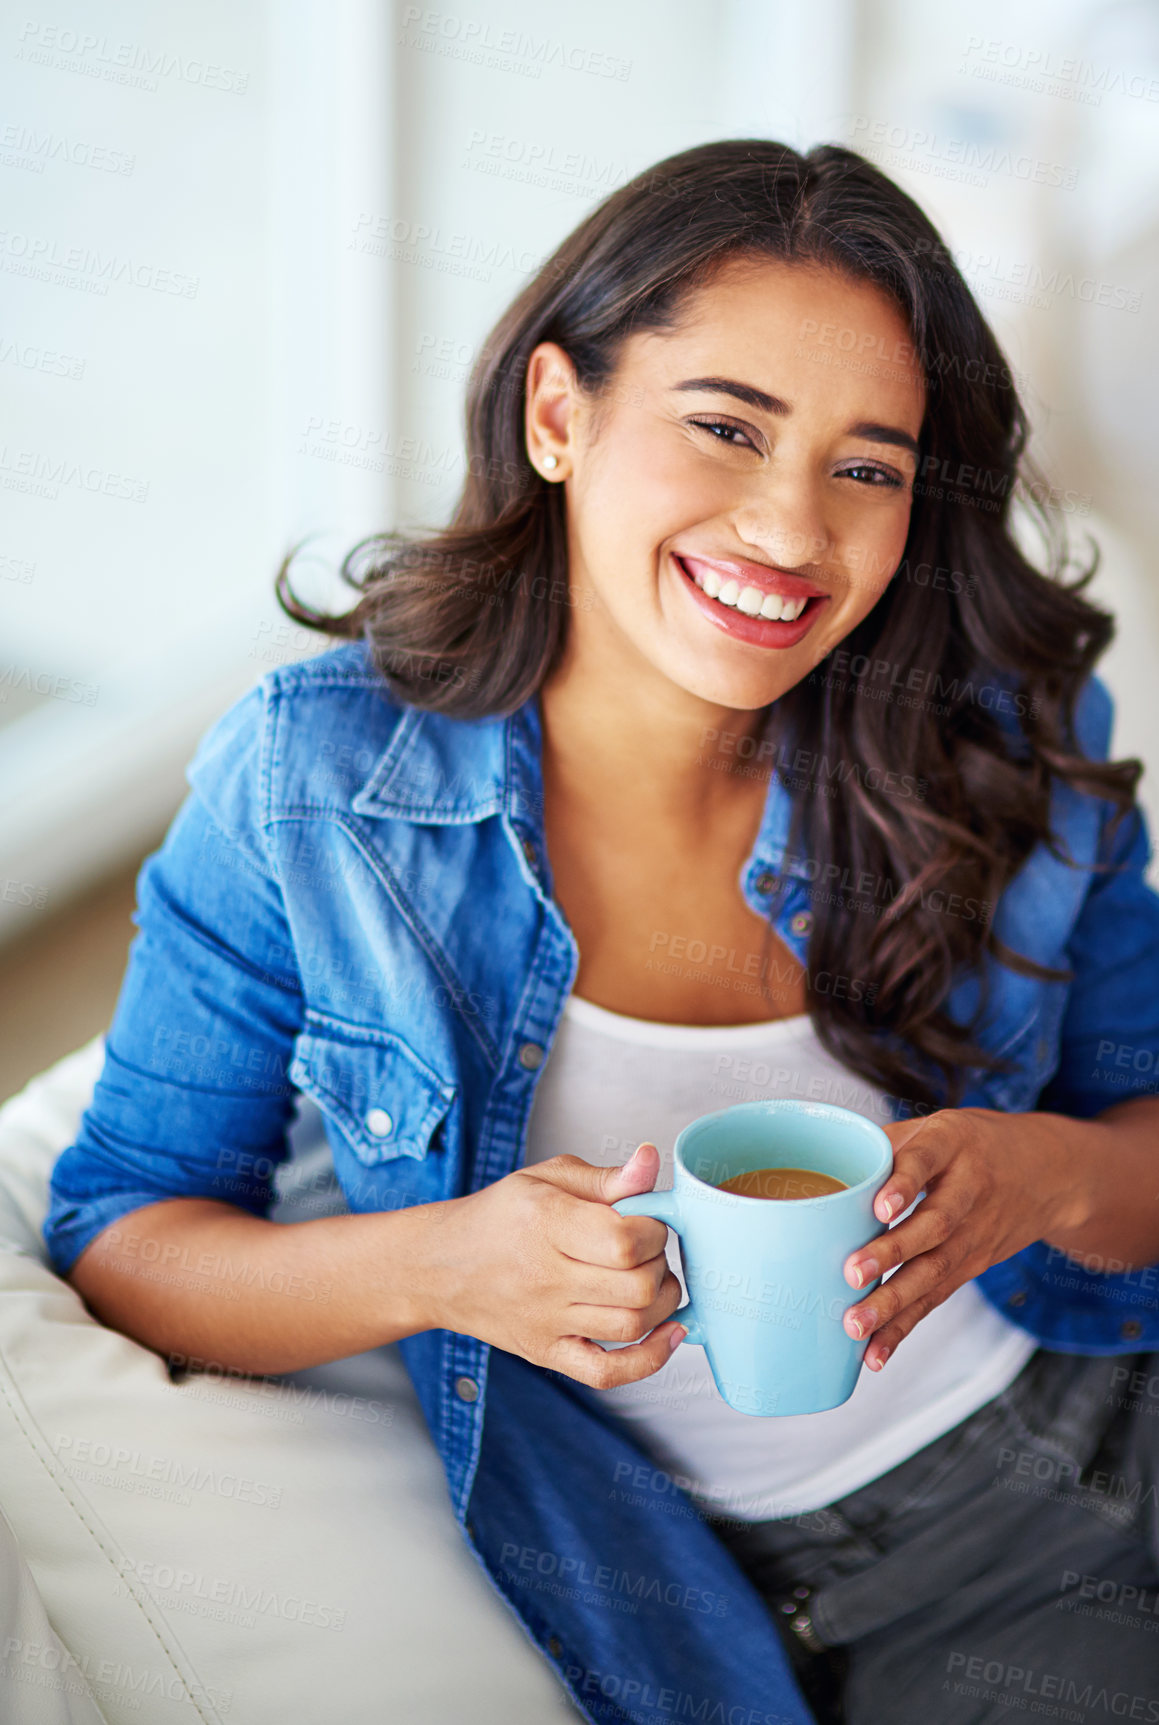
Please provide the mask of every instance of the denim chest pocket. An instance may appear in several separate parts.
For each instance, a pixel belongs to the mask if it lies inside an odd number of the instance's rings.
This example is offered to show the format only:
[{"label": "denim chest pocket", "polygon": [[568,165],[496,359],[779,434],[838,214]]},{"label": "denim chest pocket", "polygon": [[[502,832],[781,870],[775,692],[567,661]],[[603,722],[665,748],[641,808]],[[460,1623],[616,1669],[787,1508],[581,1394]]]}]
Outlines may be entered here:
[{"label": "denim chest pocket", "polygon": [[455,1097],[457,1087],[440,1077],[401,1039],[389,1032],[358,1032],[355,1027],[309,1024],[296,1040],[294,1057],[287,1072],[290,1082],[314,1100],[322,1111],[338,1128],[360,1162],[372,1167],[402,1157],[423,1160]]}]

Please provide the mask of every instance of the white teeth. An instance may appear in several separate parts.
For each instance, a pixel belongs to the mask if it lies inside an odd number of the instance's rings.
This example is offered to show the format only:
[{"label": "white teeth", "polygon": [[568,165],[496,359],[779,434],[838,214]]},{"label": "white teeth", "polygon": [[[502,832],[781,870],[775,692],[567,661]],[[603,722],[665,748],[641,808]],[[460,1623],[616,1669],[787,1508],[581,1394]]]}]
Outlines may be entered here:
[{"label": "white teeth", "polygon": [[739,582],[731,578],[723,581],[716,570],[709,568],[695,576],[696,583],[711,599],[750,616],[771,620],[794,621],[801,616],[808,602],[807,598],[792,599],[776,594],[762,594],[761,590],[753,586],[741,587]]}]

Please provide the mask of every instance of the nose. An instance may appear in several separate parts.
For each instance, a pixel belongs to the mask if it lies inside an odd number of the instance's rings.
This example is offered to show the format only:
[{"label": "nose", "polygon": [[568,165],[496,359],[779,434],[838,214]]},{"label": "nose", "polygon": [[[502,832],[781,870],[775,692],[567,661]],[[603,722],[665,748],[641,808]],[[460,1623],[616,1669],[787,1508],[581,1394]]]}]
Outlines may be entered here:
[{"label": "nose", "polygon": [[807,478],[784,475],[777,481],[766,482],[758,496],[751,496],[734,513],[733,524],[738,536],[756,552],[782,569],[794,570],[823,565],[829,560],[833,549],[833,540],[819,497]]}]

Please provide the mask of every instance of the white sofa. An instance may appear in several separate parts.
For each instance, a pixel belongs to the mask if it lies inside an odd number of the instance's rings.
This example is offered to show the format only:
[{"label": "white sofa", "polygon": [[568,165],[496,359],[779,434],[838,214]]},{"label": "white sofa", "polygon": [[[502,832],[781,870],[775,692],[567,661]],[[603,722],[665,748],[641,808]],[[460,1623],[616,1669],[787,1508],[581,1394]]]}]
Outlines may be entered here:
[{"label": "white sofa", "polygon": [[[34,1080],[0,1110],[0,1713],[5,1725],[330,1725],[562,1725],[581,1716],[463,1540],[452,1517],[440,1464],[397,1350],[390,1347],[276,1380],[237,1380],[205,1372],[173,1383],[161,1358],[93,1320],[77,1294],[50,1270],[40,1233],[52,1161],[71,1140],[103,1061],[100,1037]],[[304,1100],[279,1184],[278,1219],[343,1210],[318,1114]]]}]

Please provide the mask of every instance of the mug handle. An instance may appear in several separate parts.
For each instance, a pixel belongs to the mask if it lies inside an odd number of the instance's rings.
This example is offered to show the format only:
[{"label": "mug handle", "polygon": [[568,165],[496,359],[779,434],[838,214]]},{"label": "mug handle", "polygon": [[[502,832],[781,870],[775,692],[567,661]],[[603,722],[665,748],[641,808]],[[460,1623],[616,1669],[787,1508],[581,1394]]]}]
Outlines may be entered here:
[{"label": "mug handle", "polygon": [[[679,1203],[675,1188],[635,1195],[615,1202],[611,1207],[622,1215],[646,1215],[664,1222],[679,1234]],[[691,1299],[670,1316],[687,1327],[687,1333],[681,1341],[704,1346],[704,1339],[699,1320],[694,1314]]]}]

